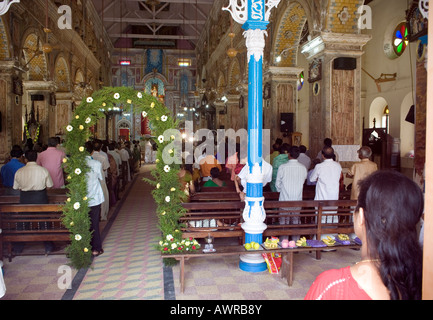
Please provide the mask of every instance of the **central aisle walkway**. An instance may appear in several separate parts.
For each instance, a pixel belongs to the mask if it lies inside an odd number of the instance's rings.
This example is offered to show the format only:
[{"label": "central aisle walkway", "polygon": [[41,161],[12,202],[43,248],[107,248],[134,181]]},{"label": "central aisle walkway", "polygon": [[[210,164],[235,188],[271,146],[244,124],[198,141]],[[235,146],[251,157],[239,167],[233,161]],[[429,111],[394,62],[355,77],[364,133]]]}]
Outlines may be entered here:
[{"label": "central aisle walkway", "polygon": [[92,265],[93,269],[89,269],[83,279],[73,298],[75,300],[89,299],[93,300],[102,299],[155,299],[159,300],[164,299],[164,290],[162,264],[159,252],[153,248],[160,234],[157,226],[156,209],[151,193],[152,187],[142,180],[144,176],[150,178],[150,172],[155,166],[150,165],[141,167],[141,173],[136,175],[129,188],[126,199],[117,215],[113,216],[114,220],[111,226],[107,225],[108,232],[103,241],[104,254],[95,258]]}]

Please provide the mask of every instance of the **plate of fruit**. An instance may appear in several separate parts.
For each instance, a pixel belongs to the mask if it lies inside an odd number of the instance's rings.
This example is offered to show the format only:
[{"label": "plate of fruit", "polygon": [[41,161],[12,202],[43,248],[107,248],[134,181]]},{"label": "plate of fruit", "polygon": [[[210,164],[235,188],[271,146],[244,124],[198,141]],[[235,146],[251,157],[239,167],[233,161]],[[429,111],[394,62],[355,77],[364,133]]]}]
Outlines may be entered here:
[{"label": "plate of fruit", "polygon": [[279,247],[278,242],[279,244],[279,238],[275,237],[270,237],[272,238],[266,238],[266,241],[261,245],[266,249],[278,249]]},{"label": "plate of fruit", "polygon": [[328,236],[325,238],[321,240],[328,246],[333,246],[335,245],[336,241],[333,237],[329,236]]},{"label": "plate of fruit", "polygon": [[335,240],[339,243],[345,245],[349,245],[351,244],[350,237],[346,234],[338,234],[336,238],[335,236]]},{"label": "plate of fruit", "polygon": [[292,249],[297,248],[296,243],[296,242],[292,240],[292,241],[287,240],[289,239],[285,239],[280,242],[279,241],[279,245],[283,248],[290,248]]},{"label": "plate of fruit", "polygon": [[296,246],[299,247],[309,247],[308,242],[307,244],[307,239],[305,237],[301,237],[300,239],[296,241]]},{"label": "plate of fruit", "polygon": [[252,241],[249,243],[245,243],[244,246],[247,251],[263,250],[260,245],[259,243]]}]

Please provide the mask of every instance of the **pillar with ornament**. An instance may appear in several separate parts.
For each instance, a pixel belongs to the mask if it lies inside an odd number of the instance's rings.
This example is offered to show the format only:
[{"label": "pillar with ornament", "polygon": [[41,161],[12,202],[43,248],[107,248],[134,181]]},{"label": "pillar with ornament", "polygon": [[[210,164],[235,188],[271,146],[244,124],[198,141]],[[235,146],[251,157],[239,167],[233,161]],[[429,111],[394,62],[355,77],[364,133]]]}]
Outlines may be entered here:
[{"label": "pillar with ornament", "polygon": [[[263,193],[263,149],[262,145],[263,135],[263,82],[262,78],[263,70],[263,56],[265,44],[266,31],[272,9],[278,6],[280,0],[230,0],[229,6],[222,9],[229,11],[235,21],[243,26],[246,42],[249,73],[248,78],[248,170],[246,188],[245,208],[243,214],[244,223],[241,225],[245,232],[245,243],[255,242],[261,243],[263,239],[263,233],[267,227],[265,223],[266,214],[263,205],[264,200]],[[240,255],[240,269],[249,272],[262,272],[268,268],[261,254],[251,254]]]}]

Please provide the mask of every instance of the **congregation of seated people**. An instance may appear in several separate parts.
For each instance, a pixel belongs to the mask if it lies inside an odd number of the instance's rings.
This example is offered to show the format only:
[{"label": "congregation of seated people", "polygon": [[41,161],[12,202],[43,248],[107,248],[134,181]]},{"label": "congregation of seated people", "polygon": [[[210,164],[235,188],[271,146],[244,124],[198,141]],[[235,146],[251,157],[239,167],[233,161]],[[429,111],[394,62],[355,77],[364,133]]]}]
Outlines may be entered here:
[{"label": "congregation of seated people", "polygon": [[[66,193],[68,182],[64,168],[65,164],[63,160],[68,157],[59,137],[50,137],[45,145],[40,143],[29,144],[27,141],[24,146],[14,145],[11,150],[8,159],[1,166],[0,179],[0,196],[8,197],[12,196],[17,197],[17,203],[26,204],[42,204],[49,203],[48,197],[49,193]],[[101,163],[103,179],[98,182],[101,186],[104,193],[104,200],[101,206],[99,221],[108,220],[109,210],[114,207],[121,197],[121,193],[132,180],[133,176],[141,165],[141,155],[138,143],[134,141],[132,146],[128,141],[123,143],[103,141],[96,139],[87,142],[92,144],[92,158]],[[45,250],[47,254],[53,251],[54,247],[52,243],[45,243]],[[15,243],[13,252],[18,255],[24,247]]]}]

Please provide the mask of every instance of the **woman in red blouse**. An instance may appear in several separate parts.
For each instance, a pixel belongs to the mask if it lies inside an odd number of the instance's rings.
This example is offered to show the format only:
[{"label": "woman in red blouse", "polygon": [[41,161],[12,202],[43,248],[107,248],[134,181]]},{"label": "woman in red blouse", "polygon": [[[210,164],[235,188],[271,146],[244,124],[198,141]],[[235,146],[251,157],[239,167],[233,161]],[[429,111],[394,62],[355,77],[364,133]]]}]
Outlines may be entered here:
[{"label": "woman in red blouse", "polygon": [[390,299],[395,300],[420,300],[422,285],[422,249],[419,245],[416,226],[420,219],[423,212],[424,204],[423,195],[420,188],[410,179],[395,171],[377,171],[360,182],[360,190],[357,207],[354,214],[354,223],[355,233],[362,240],[361,259],[356,265],[336,270],[331,270],[324,272],[318,276],[305,296],[305,300],[365,300],[369,299],[378,300]]}]

